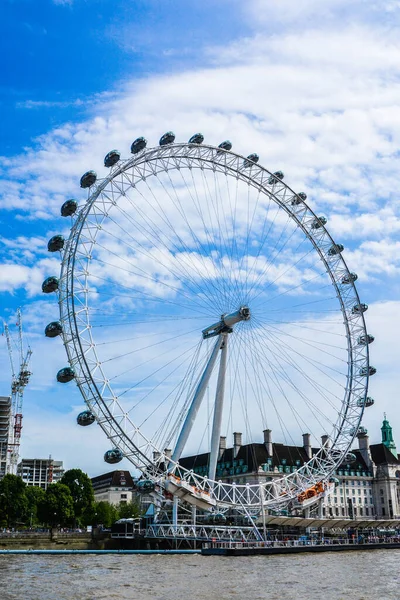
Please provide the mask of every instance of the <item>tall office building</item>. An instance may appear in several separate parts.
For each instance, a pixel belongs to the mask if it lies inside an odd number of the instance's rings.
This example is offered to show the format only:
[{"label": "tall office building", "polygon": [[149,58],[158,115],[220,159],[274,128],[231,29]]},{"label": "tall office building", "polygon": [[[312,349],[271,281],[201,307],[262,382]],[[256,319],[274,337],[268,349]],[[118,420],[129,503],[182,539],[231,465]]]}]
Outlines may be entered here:
[{"label": "tall office building", "polygon": [[21,477],[28,486],[35,486],[47,489],[48,485],[59,482],[64,472],[62,461],[55,461],[50,457],[46,459],[41,458],[27,459],[22,459],[18,465],[17,471],[17,475]]},{"label": "tall office building", "polygon": [[12,415],[11,406],[11,398],[1,396],[0,399],[0,479],[2,479],[9,470],[10,456],[9,450],[10,434],[10,423]]}]

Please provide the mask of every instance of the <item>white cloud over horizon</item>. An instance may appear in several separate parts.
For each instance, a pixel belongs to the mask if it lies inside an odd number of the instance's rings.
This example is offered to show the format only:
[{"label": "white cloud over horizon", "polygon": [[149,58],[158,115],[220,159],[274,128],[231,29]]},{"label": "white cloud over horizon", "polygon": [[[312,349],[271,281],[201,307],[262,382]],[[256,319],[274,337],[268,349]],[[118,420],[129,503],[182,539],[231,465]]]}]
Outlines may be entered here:
[{"label": "white cloud over horizon", "polygon": [[[377,339],[371,347],[372,363],[379,371],[371,382],[375,406],[366,412],[365,421],[373,441],[379,441],[380,414],[387,412],[400,445],[400,418],[395,407],[400,356],[397,340],[399,335],[400,211],[398,192],[400,185],[400,49],[398,23],[389,28],[385,19],[399,9],[400,2],[373,3],[336,1],[303,0],[298,2],[253,0],[246,4],[247,20],[253,24],[254,34],[221,47],[217,45],[203,49],[202,65],[165,75],[150,75],[139,80],[132,78],[94,98],[87,120],[65,123],[41,135],[17,156],[2,159],[0,189],[0,207],[6,220],[19,219],[31,222],[30,231],[21,235],[16,228],[3,238],[5,251],[0,258],[0,291],[11,294],[25,292],[29,302],[44,301],[39,292],[42,280],[56,271],[59,264],[42,250],[46,237],[66,230],[66,221],[59,218],[59,207],[68,196],[84,201],[86,193],[78,188],[81,173],[92,168],[102,177],[106,172],[102,165],[103,156],[114,146],[127,158],[132,140],[144,134],[154,146],[163,132],[172,129],[180,140],[186,140],[196,131],[202,131],[206,142],[215,145],[228,138],[233,142],[233,150],[244,155],[257,151],[261,163],[271,170],[283,169],[286,182],[294,189],[307,192],[311,207],[328,217],[328,227],[338,242],[344,243],[349,268],[358,273],[364,301],[370,304],[366,322]],[[76,392],[71,406],[63,395],[63,412],[48,409],[48,423],[41,427],[45,412],[27,416],[23,454],[39,451],[47,426],[54,459],[66,459],[62,454],[69,451],[71,462],[96,455],[99,436],[65,425],[76,407]],[[51,393],[50,372],[57,360],[51,360],[39,385],[25,394]],[[21,103],[20,109],[51,108],[46,100]],[[46,313],[42,306],[34,306],[38,316]],[[53,0],[57,4],[73,4],[68,0]],[[386,14],[378,21],[379,7]],[[65,431],[66,441],[59,441]]]}]

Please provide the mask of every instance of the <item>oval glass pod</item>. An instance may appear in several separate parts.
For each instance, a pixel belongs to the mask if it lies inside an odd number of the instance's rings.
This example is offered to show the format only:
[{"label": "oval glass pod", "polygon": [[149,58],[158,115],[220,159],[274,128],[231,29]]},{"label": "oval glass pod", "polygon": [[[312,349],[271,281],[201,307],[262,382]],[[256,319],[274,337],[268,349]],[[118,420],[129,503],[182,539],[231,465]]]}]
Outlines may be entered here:
[{"label": "oval glass pod", "polygon": [[83,188],[87,188],[91,187],[95,183],[97,179],[97,175],[95,171],[91,170],[83,174],[80,180],[80,187]]},{"label": "oval glass pod", "polygon": [[62,334],[62,327],[60,322],[56,321],[52,322],[51,322],[46,326],[45,331],[45,336],[51,338],[57,337],[58,336]]},{"label": "oval glass pod", "polygon": [[55,235],[48,241],[48,245],[47,245],[49,253],[50,252],[56,252],[62,250],[64,246],[65,242],[64,237],[61,235]]},{"label": "oval glass pod", "polygon": [[59,286],[59,279],[53,276],[49,276],[51,277],[46,278],[42,284],[42,292],[45,293],[51,293],[57,291]]},{"label": "oval glass pod", "polygon": [[72,216],[76,211],[78,207],[78,203],[77,201],[73,199],[68,199],[70,200],[65,201],[61,207],[61,216],[65,217]]},{"label": "oval glass pod", "polygon": [[74,370],[70,367],[65,367],[61,369],[60,369],[57,374],[57,381],[61,383],[67,383],[71,381],[75,378],[75,374]]},{"label": "oval glass pod", "polygon": [[87,410],[84,411],[78,414],[77,419],[77,424],[81,426],[88,426],[94,423],[95,421],[95,417],[91,411]]},{"label": "oval glass pod", "polygon": [[104,159],[104,166],[109,168],[115,165],[120,159],[120,152],[117,150],[110,150],[112,151],[108,152]]},{"label": "oval glass pod", "polygon": [[173,143],[175,139],[175,135],[173,132],[169,131],[170,132],[167,132],[160,138],[159,143],[160,146],[168,145]]},{"label": "oval glass pod", "polygon": [[147,143],[147,139],[143,137],[139,137],[132,143],[131,148],[131,152],[132,154],[136,154],[138,153],[146,147]]}]

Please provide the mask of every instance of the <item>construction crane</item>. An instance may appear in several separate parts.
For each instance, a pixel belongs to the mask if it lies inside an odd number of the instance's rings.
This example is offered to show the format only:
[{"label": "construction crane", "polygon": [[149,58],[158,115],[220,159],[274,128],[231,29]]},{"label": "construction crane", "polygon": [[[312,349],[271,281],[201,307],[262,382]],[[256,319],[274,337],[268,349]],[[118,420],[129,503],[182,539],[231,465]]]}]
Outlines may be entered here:
[{"label": "construction crane", "polygon": [[[12,376],[11,383],[11,415],[9,429],[8,452],[6,472],[16,474],[19,455],[23,416],[22,411],[24,390],[28,383],[32,373],[29,370],[29,363],[32,352],[28,343],[26,354],[24,348],[24,343],[22,327],[22,319],[21,310],[17,309],[17,316],[18,338],[16,344],[11,335],[8,325],[4,322],[4,331],[6,338],[11,367],[11,372]],[[17,372],[14,365],[13,350],[13,341],[18,353],[19,368]]]}]

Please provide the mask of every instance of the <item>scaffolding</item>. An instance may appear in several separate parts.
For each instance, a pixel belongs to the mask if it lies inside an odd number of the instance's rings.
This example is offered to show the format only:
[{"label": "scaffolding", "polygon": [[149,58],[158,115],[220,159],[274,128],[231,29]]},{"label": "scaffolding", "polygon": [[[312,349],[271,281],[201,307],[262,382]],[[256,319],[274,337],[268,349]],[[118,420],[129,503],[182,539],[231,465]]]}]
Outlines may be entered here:
[{"label": "scaffolding", "polygon": [[[16,474],[18,461],[22,430],[22,423],[23,415],[22,411],[24,390],[28,383],[32,373],[29,370],[29,363],[32,352],[28,344],[26,352],[25,353],[22,326],[22,319],[21,310],[17,309],[17,340],[13,339],[8,325],[4,322],[4,333],[6,339],[11,368],[11,390],[10,407],[8,413],[8,420],[7,435],[0,437],[0,453],[2,457],[5,453],[4,467],[1,461],[0,478],[9,473]],[[15,368],[14,363],[14,349],[17,353],[19,366],[17,371]]]}]

